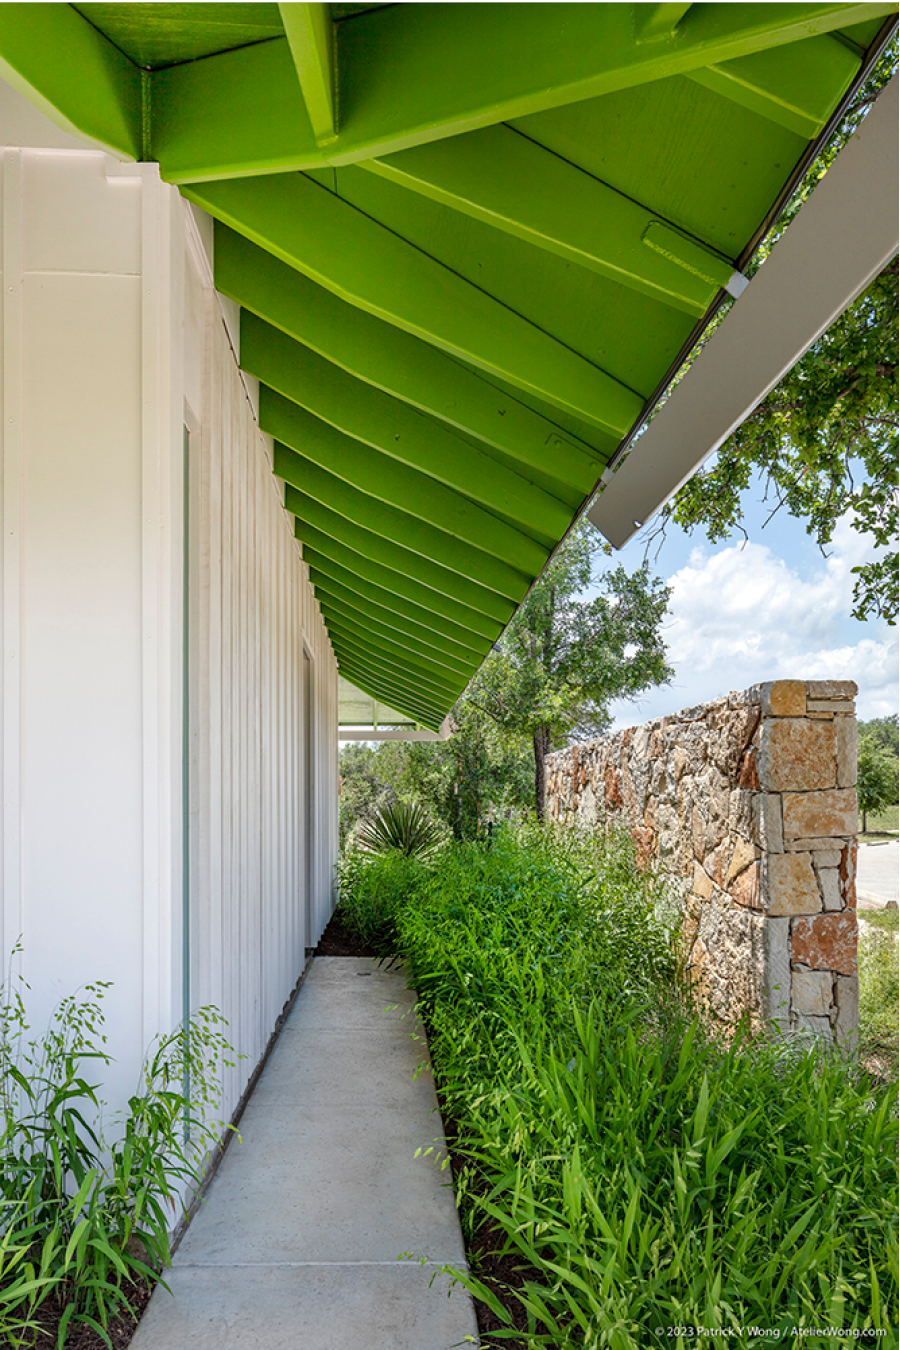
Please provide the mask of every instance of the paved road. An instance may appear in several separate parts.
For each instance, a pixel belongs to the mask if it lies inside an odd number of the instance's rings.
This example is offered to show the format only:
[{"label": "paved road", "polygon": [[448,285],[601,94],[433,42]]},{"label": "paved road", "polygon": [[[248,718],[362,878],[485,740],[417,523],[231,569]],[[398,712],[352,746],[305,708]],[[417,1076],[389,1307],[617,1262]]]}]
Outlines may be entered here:
[{"label": "paved road", "polygon": [[898,874],[900,870],[900,843],[896,840],[871,842],[861,840],[859,846],[857,880],[857,895],[860,908],[883,908],[888,900],[898,901]]},{"label": "paved road", "polygon": [[[241,1141],[233,1139],[207,1193],[208,1204],[195,1217],[166,1276],[175,1297],[157,1288],[132,1343],[132,1350],[442,1350],[478,1343],[473,1304],[458,1285],[447,1298],[448,1279],[435,1270],[442,1263],[462,1265],[464,1254],[452,1190],[433,1158],[414,1157],[417,1148],[444,1147],[432,1077],[427,1068],[415,1078],[415,1069],[427,1055],[424,1039],[413,1039],[415,1020],[405,978],[366,958],[316,958],[240,1122]],[[425,1262],[397,1261],[405,1250]]]}]

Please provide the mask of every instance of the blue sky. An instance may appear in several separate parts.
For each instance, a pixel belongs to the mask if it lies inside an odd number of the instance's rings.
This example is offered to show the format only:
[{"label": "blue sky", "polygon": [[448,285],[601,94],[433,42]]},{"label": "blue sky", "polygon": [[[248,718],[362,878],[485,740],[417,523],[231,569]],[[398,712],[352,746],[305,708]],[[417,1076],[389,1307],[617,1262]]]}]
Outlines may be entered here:
[{"label": "blue sky", "polygon": [[[852,679],[859,685],[858,714],[861,720],[893,713],[898,709],[898,630],[881,621],[858,622],[850,617],[854,579],[850,568],[875,556],[845,518],[839,524],[825,558],[799,521],[782,511],[763,529],[770,508],[759,503],[759,490],[745,498],[745,523],[751,542],[738,535],[712,546],[698,529],[692,537],[671,526],[654,563],[655,543],[650,550],[651,569],[673,588],[665,632],[675,676],[671,684],[649,691],[633,702],[621,700],[611,706],[617,728],[636,724],[762,681],[775,678]],[[645,552],[644,533],[602,564],[603,571],[621,561],[629,571],[642,563]]]}]

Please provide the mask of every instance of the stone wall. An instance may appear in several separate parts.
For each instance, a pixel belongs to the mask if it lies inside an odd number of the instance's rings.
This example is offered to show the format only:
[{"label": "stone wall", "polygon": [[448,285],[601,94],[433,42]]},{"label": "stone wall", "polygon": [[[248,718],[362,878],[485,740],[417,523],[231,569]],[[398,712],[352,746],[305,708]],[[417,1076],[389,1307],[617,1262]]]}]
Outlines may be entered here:
[{"label": "stone wall", "polygon": [[548,760],[547,800],[549,818],[595,827],[619,823],[629,827],[640,859],[668,871],[682,905],[685,954],[690,973],[711,1012],[727,1027],[748,1013],[754,1027],[774,1024],[783,1031],[803,1030],[848,1045],[858,1022],[857,931],[855,883],[857,817],[855,683],[783,680],[760,685],[631,729],[555,753]]}]

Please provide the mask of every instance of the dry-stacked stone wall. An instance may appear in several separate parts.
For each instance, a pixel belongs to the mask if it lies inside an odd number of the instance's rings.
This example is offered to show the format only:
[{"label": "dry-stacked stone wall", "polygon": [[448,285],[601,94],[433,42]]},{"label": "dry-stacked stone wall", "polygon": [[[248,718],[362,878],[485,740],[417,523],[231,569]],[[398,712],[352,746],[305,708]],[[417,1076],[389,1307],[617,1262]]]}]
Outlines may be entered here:
[{"label": "dry-stacked stone wall", "polygon": [[624,823],[630,830],[640,859],[667,870],[684,907],[682,930],[688,967],[711,1012],[727,1026],[748,1014],[755,1027],[774,1024],[783,1031],[807,1031],[848,1046],[858,1023],[857,930],[855,883],[857,814],[855,684],[851,682],[777,680],[604,738],[579,744],[548,758],[547,813],[557,820],[593,827]]}]

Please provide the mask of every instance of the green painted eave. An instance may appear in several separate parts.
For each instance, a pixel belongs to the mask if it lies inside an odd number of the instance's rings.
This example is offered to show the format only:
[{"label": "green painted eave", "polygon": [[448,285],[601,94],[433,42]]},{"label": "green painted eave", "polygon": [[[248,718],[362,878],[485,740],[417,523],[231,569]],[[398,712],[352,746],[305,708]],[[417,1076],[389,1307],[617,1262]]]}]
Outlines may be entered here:
[{"label": "green painted eave", "polygon": [[369,697],[435,731],[683,354],[716,311],[766,226],[893,22],[896,4],[372,4],[0,4],[0,73],[61,124],[124,158],[156,159],[163,177],[215,218],[215,284],[241,307],[241,364],[260,384],[260,425],[275,441],[274,466],[342,673]]}]

